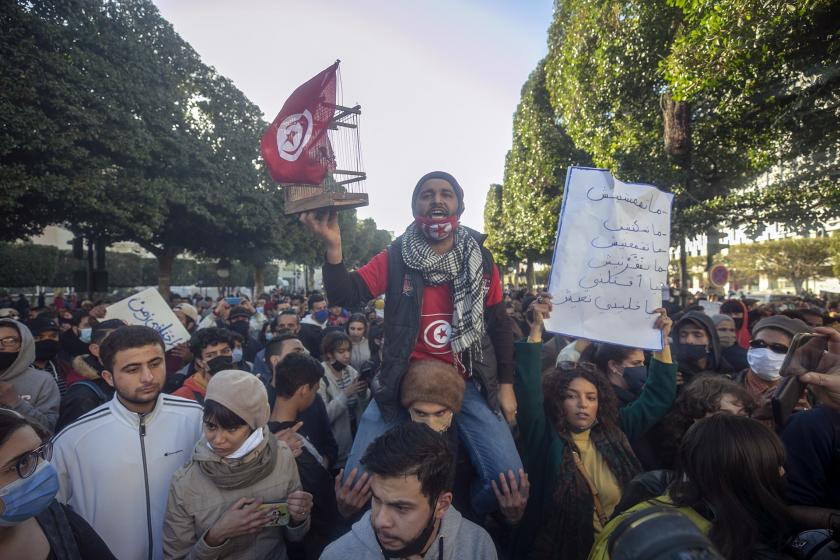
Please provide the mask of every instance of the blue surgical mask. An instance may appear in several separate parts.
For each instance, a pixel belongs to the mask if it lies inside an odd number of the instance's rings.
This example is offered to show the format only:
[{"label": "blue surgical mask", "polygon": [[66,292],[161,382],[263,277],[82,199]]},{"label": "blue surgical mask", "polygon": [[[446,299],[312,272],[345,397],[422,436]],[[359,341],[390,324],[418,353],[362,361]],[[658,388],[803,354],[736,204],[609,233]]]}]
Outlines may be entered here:
[{"label": "blue surgical mask", "polygon": [[84,329],[80,329],[80,333],[79,338],[82,342],[89,344],[91,342],[92,328],[82,328]]},{"label": "blue surgical mask", "polygon": [[327,319],[329,315],[329,311],[327,309],[323,309],[313,313],[313,317],[317,322],[322,323],[327,320]]},{"label": "blue surgical mask", "polygon": [[232,358],[234,363],[238,363],[242,361],[243,357],[243,350],[240,348],[235,348],[232,352]]},{"label": "blue surgical mask", "polygon": [[260,306],[259,306],[257,307],[256,308],[256,312],[260,314],[264,314],[264,307]]},{"label": "blue surgical mask", "polygon": [[636,395],[640,394],[647,378],[647,368],[644,366],[638,366],[636,367],[624,367],[623,372],[623,376],[628,385],[629,390]]},{"label": "blue surgical mask", "polygon": [[33,474],[26,478],[20,478],[0,489],[0,500],[4,504],[3,512],[0,516],[0,527],[7,527],[16,525],[43,512],[49,505],[55,497],[59,489],[58,475],[56,469],[47,461],[41,461]]},{"label": "blue surgical mask", "polygon": [[275,338],[275,334],[267,331],[265,334],[265,339],[267,343]]}]

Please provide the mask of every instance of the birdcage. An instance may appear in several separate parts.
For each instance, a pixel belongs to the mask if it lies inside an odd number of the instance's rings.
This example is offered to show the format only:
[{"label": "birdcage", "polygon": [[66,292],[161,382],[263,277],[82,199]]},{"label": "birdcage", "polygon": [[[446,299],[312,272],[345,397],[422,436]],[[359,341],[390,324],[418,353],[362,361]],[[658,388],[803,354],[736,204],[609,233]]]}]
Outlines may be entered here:
[{"label": "birdcage", "polygon": [[283,185],[285,200],[285,213],[292,214],[326,208],[350,209],[368,205],[368,195],[365,189],[366,174],[364,170],[361,153],[359,123],[361,112],[361,106],[348,107],[332,104],[327,104],[335,110],[327,130],[328,142],[320,147],[319,157],[330,170],[321,184],[317,185],[293,183]]}]

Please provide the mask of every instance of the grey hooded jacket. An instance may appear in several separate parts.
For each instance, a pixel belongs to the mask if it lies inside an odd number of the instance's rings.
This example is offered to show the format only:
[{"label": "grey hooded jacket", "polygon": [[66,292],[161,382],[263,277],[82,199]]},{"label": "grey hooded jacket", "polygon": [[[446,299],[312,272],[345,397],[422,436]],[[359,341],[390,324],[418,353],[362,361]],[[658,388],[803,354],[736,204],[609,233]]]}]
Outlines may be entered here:
[{"label": "grey hooded jacket", "polygon": [[16,359],[8,368],[0,373],[0,382],[10,384],[15,390],[19,396],[17,403],[11,408],[50,431],[54,430],[59,413],[60,397],[59,389],[53,377],[50,373],[35,368],[32,364],[35,358],[35,346],[34,339],[29,329],[22,323],[9,319],[1,319],[0,326],[12,327],[21,335],[21,346]]},{"label": "grey hooded jacket", "polygon": [[[465,519],[454,507],[450,506],[443,519],[442,525],[434,542],[423,556],[423,560],[497,560],[497,555],[495,547],[488,533],[481,527]],[[369,509],[361,519],[352,526],[352,530],[327,547],[319,560],[382,560],[384,556],[375,535],[371,522],[371,513]]]}]

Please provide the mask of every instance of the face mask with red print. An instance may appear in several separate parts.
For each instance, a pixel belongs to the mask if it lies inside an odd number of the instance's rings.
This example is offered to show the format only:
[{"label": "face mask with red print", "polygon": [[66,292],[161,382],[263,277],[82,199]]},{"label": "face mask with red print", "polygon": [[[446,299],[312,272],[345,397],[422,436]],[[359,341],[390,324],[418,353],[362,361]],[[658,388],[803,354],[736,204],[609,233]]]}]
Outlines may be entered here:
[{"label": "face mask with red print", "polygon": [[451,216],[446,218],[439,218],[417,217],[414,219],[416,224],[425,237],[433,241],[440,241],[445,239],[452,235],[459,225],[459,221],[458,216]]}]

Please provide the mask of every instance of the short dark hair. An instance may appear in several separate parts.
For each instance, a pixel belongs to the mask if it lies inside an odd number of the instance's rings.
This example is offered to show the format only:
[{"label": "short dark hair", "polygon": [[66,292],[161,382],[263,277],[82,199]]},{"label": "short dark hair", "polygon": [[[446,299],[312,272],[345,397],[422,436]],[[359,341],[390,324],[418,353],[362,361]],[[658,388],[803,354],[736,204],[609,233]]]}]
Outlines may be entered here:
[{"label": "short dark hair", "polygon": [[353,313],[349,318],[346,324],[346,329],[349,333],[349,325],[354,322],[361,323],[364,325],[366,332],[368,327],[368,321],[366,316],[362,313]]},{"label": "short dark hair", "polygon": [[422,494],[427,497],[432,505],[441,494],[453,490],[455,471],[454,456],[445,437],[424,424],[415,422],[403,422],[377,438],[368,447],[361,461],[367,471],[373,474],[388,478],[415,476],[420,480]]},{"label": "short dark hair", "polygon": [[324,374],[324,368],[318,360],[305,353],[291,353],[274,367],[274,384],[277,394],[283,397],[290,398],[302,385],[311,386],[318,383]]},{"label": "short dark hair", "polygon": [[279,317],[285,315],[289,315],[295,317],[298,321],[299,323],[300,319],[300,316],[294,311],[290,309],[286,309],[279,313],[273,322],[275,327],[279,322]]},{"label": "short dark hair", "polygon": [[[637,348],[622,346],[614,344],[602,343],[596,343],[592,351],[592,361],[602,373],[609,375],[609,362],[612,361],[619,363],[628,358],[631,353],[635,352]],[[582,354],[581,360],[585,361]]]},{"label": "short dark hair", "polygon": [[329,331],[324,336],[321,342],[321,356],[326,358],[327,354],[333,353],[341,345],[346,344],[352,348],[352,343],[348,335],[342,331]]},{"label": "short dark hair", "polygon": [[265,357],[266,361],[273,356],[277,356],[281,354],[283,345],[286,341],[293,340],[300,340],[299,336],[291,333],[284,333],[274,338],[266,344]]},{"label": "short dark hair", "polygon": [[92,328],[91,343],[97,344],[101,344],[107,335],[119,328],[125,327],[126,325],[123,321],[116,319],[111,319],[100,322]]},{"label": "short dark hair", "polygon": [[105,338],[100,347],[100,358],[105,370],[113,372],[114,360],[118,352],[130,349],[139,348],[151,345],[158,345],[165,353],[165,345],[159,333],[155,330],[149,327],[138,325],[127,325],[117,329],[112,332]]},{"label": "short dark hair", "polygon": [[223,405],[211,399],[204,401],[203,421],[206,423],[212,423],[225,430],[233,430],[248,423],[234,412]]},{"label": "short dark hair", "polygon": [[201,351],[209,346],[225,343],[233,349],[234,343],[234,338],[231,331],[222,328],[214,327],[202,329],[195,332],[190,339],[189,346],[191,352],[193,356],[200,359]]},{"label": "short dark hair", "polygon": [[319,293],[313,293],[308,299],[308,308],[311,310],[314,304],[322,301],[326,301],[325,297]]},{"label": "short dark hair", "polygon": [[724,314],[733,313],[743,313],[744,309],[740,301],[732,299],[730,299],[721,303],[720,312]]}]

